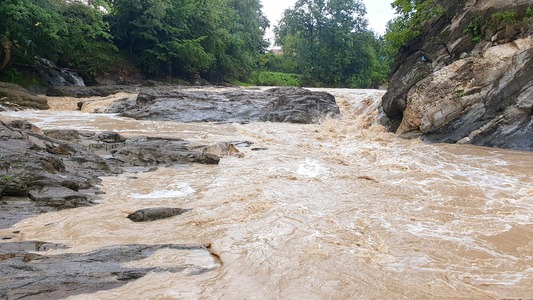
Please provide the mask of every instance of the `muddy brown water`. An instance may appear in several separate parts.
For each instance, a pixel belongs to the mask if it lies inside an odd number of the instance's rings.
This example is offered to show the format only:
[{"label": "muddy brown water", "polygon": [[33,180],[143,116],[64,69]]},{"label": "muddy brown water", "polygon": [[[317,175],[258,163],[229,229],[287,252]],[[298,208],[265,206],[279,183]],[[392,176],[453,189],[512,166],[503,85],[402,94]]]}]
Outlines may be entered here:
[{"label": "muddy brown water", "polygon": [[[171,122],[139,121],[110,115],[74,111],[78,99],[51,98],[53,110],[0,113],[2,119],[27,119],[44,129],[70,128],[95,131],[116,130],[124,134],[182,138],[200,144],[210,144],[222,141],[252,141],[252,147],[239,147],[245,157],[224,157],[218,166],[192,165],[160,169],[149,173],[130,173],[104,178],[102,188],[105,192],[97,206],[46,213],[24,220],[0,233],[20,232],[14,241],[38,240],[67,245],[69,249],[54,249],[44,253],[83,253],[109,246],[135,244],[209,244],[213,255],[169,249],[160,250],[147,259],[130,263],[134,267],[172,266],[176,264],[215,269],[201,274],[185,271],[177,273],[164,272],[152,273],[116,289],[69,297],[76,299],[324,299],[533,299],[533,153],[461,145],[425,144],[421,141],[400,139],[375,123],[376,106],[383,91],[365,90],[327,90],[336,96],[343,115],[341,120],[328,119],[318,125],[264,123],[238,124],[184,124]],[[125,216],[138,209],[155,206],[170,206],[193,209],[180,216],[148,223],[133,223]],[[99,102],[106,106],[113,96]]]}]

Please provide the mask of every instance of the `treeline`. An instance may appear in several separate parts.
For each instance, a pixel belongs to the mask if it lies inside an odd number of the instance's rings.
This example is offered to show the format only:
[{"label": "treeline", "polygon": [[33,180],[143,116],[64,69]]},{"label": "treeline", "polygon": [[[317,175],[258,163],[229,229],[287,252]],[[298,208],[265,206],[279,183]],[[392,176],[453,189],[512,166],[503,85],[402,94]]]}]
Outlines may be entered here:
[{"label": "treeline", "polygon": [[270,57],[273,62],[265,62],[282,71],[300,74],[304,85],[342,87],[376,87],[385,83],[390,60],[386,53],[385,42],[368,29],[368,22],[366,18],[366,9],[361,0],[298,0],[293,7],[285,11],[280,23],[275,27],[276,43],[283,47],[284,54],[282,59]]},{"label": "treeline", "polygon": [[86,70],[92,74],[104,73],[109,66],[114,66],[119,52],[142,70],[145,75],[153,77],[170,76],[188,78],[201,76],[209,80],[218,81],[228,78],[245,78],[257,64],[257,56],[268,46],[263,39],[264,31],[269,25],[266,17],[262,14],[260,0],[68,0],[3,0],[0,9],[0,41],[4,50],[2,67],[6,68],[10,61],[32,62],[36,56],[47,58],[63,66]]},{"label": "treeline", "polygon": [[260,0],[0,0],[0,42],[3,50],[0,54],[0,77],[14,70],[15,64],[33,64],[36,57],[47,58],[62,67],[84,70],[90,76],[95,77],[130,64],[135,65],[145,77],[157,79],[174,77],[193,81],[200,78],[216,83],[233,82],[343,87],[376,87],[385,83],[393,53],[388,42],[368,29],[365,6],[360,0],[298,0],[294,6],[285,11],[280,23],[275,27],[276,43],[284,48],[284,55],[267,54],[268,43],[264,38],[265,31],[270,25],[263,12]]}]

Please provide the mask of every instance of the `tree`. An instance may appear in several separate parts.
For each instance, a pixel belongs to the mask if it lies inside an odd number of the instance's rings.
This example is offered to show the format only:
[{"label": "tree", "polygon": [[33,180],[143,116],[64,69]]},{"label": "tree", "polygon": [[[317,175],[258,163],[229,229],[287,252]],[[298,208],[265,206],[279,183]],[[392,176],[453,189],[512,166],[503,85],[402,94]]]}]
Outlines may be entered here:
[{"label": "tree", "polygon": [[419,35],[426,24],[431,20],[445,13],[445,11],[441,6],[436,4],[433,0],[395,0],[391,5],[396,11],[396,17],[387,23],[387,28],[385,38],[389,46],[389,52],[394,55],[400,47],[406,44]]},{"label": "tree", "polygon": [[176,75],[193,79],[201,75],[218,82],[226,78],[246,76],[257,62],[259,53],[265,46],[262,36],[265,28],[264,18],[259,0],[113,0],[112,5],[112,15],[111,19],[112,31],[119,47],[127,52],[144,71],[154,76],[160,76],[164,74],[161,70],[168,70],[167,75]]},{"label": "tree", "polygon": [[103,21],[103,13],[97,9],[88,6],[79,1],[50,0],[2,0],[0,7],[0,41],[3,47],[4,57],[1,67],[6,67],[10,60],[15,60],[25,63],[33,63],[36,56],[46,58],[64,66],[83,67],[90,72],[96,68],[94,63],[99,54],[112,52],[117,49],[112,45],[107,23]]},{"label": "tree", "polygon": [[160,74],[162,70],[172,69],[172,65],[181,65],[180,69],[174,68],[181,75],[192,75],[209,68],[213,61],[213,57],[207,53],[200,43],[205,37],[201,36],[195,36],[188,25],[197,9],[193,0],[114,0],[112,8],[112,30],[119,48],[127,51],[137,64],[146,72],[153,75]]},{"label": "tree", "polygon": [[259,59],[259,55],[264,52],[269,43],[263,39],[265,31],[269,26],[269,21],[262,12],[262,6],[259,0],[229,0],[227,10],[221,10],[220,7],[215,8],[221,15],[219,24],[215,25],[217,29],[212,37],[213,41],[213,52],[216,58],[216,63],[210,72],[204,76],[214,81],[220,81],[221,77],[226,77],[244,80],[251,74],[252,70],[258,67]]},{"label": "tree", "polygon": [[276,42],[283,47],[285,55],[291,56],[297,63],[300,73],[302,73],[307,84],[335,86],[350,86],[359,87],[372,85],[371,69],[378,58],[373,47],[375,36],[367,30],[366,9],[363,3],[359,0],[298,0],[293,8],[286,10],[279,25],[275,28]]}]

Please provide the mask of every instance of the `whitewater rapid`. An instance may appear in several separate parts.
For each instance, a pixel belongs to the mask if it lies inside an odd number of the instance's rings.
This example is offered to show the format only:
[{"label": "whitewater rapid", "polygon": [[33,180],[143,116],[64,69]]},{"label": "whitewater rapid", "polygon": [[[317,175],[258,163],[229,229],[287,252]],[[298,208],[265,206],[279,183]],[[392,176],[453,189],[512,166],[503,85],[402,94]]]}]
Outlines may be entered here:
[{"label": "whitewater rapid", "polygon": [[[84,253],[110,246],[137,244],[186,244],[205,245],[212,252],[164,249],[143,260],[127,263],[139,267],[186,265],[182,272],[154,272],[115,289],[73,296],[68,299],[468,299],[533,299],[533,153],[462,145],[426,144],[418,140],[400,139],[376,123],[377,106],[384,91],[331,89],[341,109],[342,119],[326,119],[320,124],[308,125],[276,123],[229,124],[140,121],[111,115],[75,111],[75,99],[51,98],[52,111],[0,112],[1,120],[27,119],[43,129],[67,128],[98,131],[115,130],[127,136],[142,135],[180,138],[203,145],[229,141],[250,141],[252,147],[238,147],[245,157],[224,157],[217,166],[193,164],[103,178],[101,198],[98,205],[42,214],[22,221],[0,233],[21,231],[13,241],[46,241],[65,245],[70,248],[50,250],[39,254]],[[177,217],[146,223],[133,223],[125,216],[138,209],[156,206],[183,207],[191,210]],[[199,274],[193,271],[199,268],[212,270]],[[109,97],[101,102],[107,105],[114,97]]]}]

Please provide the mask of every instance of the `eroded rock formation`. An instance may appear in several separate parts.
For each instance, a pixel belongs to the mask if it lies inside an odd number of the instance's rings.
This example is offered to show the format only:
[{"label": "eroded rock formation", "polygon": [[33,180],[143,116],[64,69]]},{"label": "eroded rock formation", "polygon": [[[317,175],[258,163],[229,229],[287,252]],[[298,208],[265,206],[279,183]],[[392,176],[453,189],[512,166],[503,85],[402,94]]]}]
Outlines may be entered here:
[{"label": "eroded rock formation", "polygon": [[421,136],[426,140],[436,142],[465,143],[513,149],[533,150],[533,5],[530,0],[505,1],[497,0],[444,1],[438,0],[435,4],[443,6],[446,13],[427,26],[425,32],[402,48],[391,70],[389,91],[383,96],[382,109],[385,114],[380,121],[390,129],[404,136]]},{"label": "eroded rock formation", "polygon": [[[78,207],[92,204],[97,185],[100,181],[99,176],[103,176],[122,173],[125,167],[153,167],[192,163],[217,164],[221,158],[215,154],[205,151],[209,146],[192,145],[188,142],[180,139],[174,139],[147,137],[136,137],[126,138],[115,132],[104,132],[100,133],[71,130],[53,130],[43,131],[26,121],[15,121],[6,123],[0,122],[0,196],[30,197],[37,206],[59,209]],[[0,205],[6,209],[13,206],[6,202]]]},{"label": "eroded rock formation", "polygon": [[114,103],[104,112],[109,113],[119,113],[123,116],[141,119],[186,122],[229,122],[244,123],[260,121],[298,123],[316,123],[328,116],[337,117],[341,114],[335,99],[331,94],[324,92],[315,92],[299,88],[274,88],[266,91],[249,91],[239,90],[218,92],[200,91],[160,90],[147,90],[140,93],[136,99],[125,99]]}]

